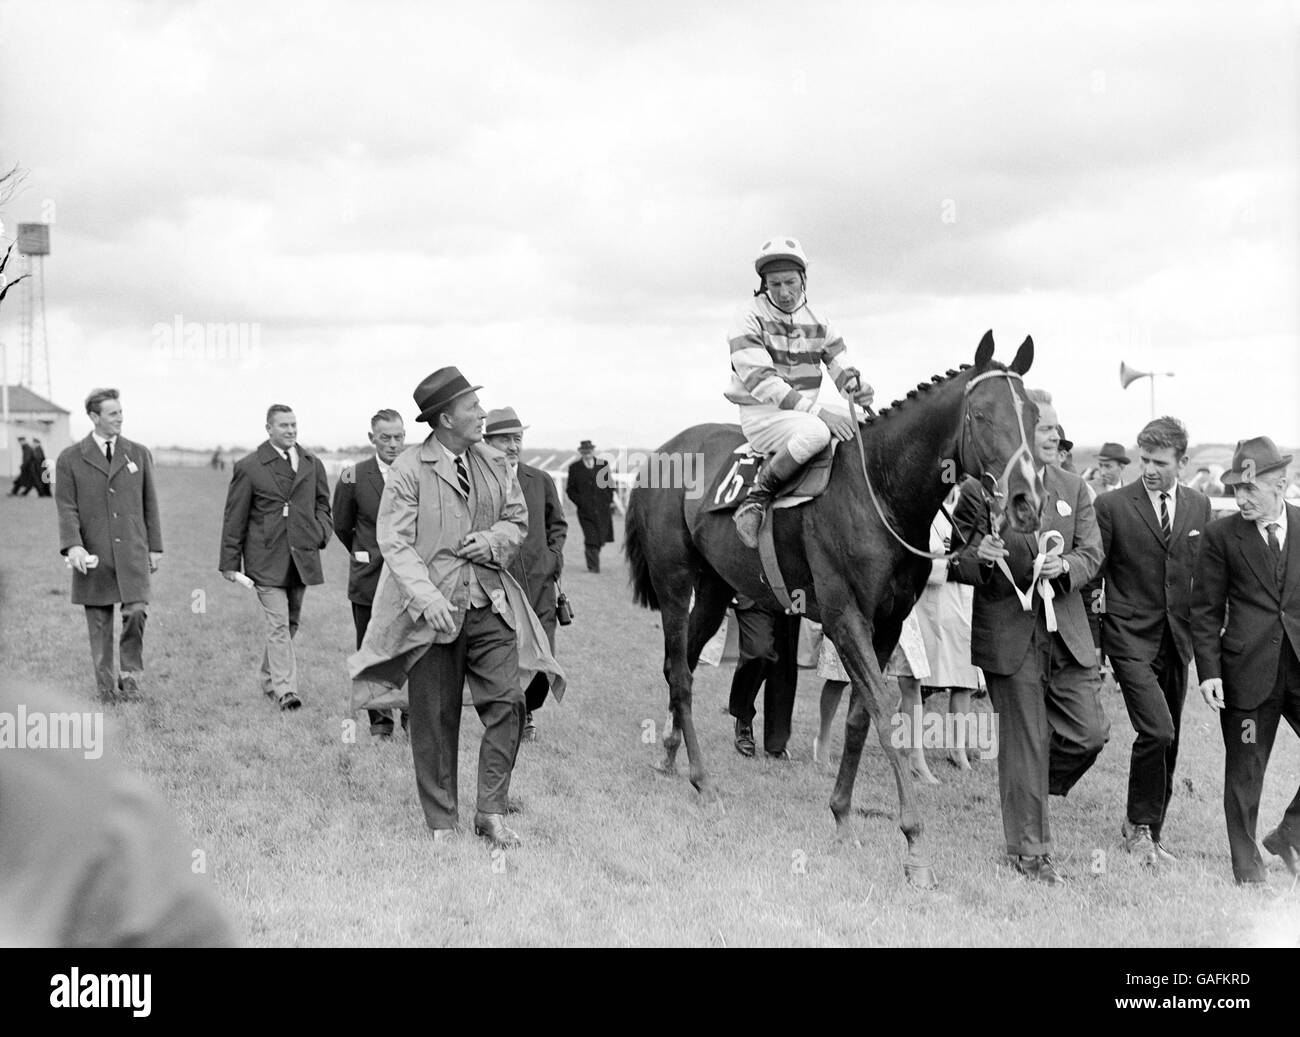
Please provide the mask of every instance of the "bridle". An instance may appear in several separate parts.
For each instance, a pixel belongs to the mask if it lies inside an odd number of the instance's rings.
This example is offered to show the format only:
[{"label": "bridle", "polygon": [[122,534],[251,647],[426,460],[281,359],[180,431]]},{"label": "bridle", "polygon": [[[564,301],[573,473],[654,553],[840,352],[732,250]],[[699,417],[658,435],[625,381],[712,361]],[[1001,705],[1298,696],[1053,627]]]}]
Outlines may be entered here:
[{"label": "bridle", "polygon": [[[962,428],[958,446],[958,459],[963,469],[968,472],[979,471],[981,492],[989,505],[1005,499],[1005,485],[1010,467],[1024,457],[1032,463],[1033,455],[1028,443],[1021,418],[1023,401],[1015,383],[1024,381],[1018,372],[1004,369],[995,369],[973,377],[964,388]],[[991,378],[1006,378],[1012,398],[1017,427],[1021,438],[1021,444],[1007,460],[1000,479],[994,479],[988,470],[979,448],[979,439],[973,435],[973,418],[969,405],[970,393],[975,386]],[[904,539],[893,527],[887,518],[876,494],[868,472],[862,433],[855,419],[851,419],[858,444],[861,468],[872,503],[882,524],[895,540],[914,555],[931,560],[951,560],[960,551],[935,552],[918,549]],[[940,507],[956,533],[956,524],[944,505]],[[974,456],[976,466],[967,465],[968,444]],[[853,414],[853,402],[846,393],[851,415]]]}]

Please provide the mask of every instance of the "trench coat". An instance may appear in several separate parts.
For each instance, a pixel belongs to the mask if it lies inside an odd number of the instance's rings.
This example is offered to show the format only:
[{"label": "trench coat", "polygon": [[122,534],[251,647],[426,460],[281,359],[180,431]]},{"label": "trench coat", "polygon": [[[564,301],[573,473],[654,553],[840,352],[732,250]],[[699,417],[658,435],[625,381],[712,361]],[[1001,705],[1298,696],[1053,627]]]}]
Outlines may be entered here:
[{"label": "trench coat", "polygon": [[56,463],[56,496],[61,554],[65,555],[78,545],[99,558],[98,566],[84,574],[72,569],[71,603],[103,607],[117,603],[148,602],[150,593],[150,552],[161,553],[163,549],[152,457],[149,449],[118,435],[111,468],[91,434],[84,439],[61,452]]}]

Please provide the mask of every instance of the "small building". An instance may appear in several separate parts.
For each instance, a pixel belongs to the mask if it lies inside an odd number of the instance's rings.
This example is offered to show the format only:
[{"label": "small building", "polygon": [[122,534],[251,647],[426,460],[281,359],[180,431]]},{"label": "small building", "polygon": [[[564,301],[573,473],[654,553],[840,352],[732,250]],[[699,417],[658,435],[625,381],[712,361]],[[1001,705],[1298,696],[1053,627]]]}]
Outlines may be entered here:
[{"label": "small building", "polygon": [[60,452],[72,443],[70,428],[70,412],[21,385],[1,385],[0,390],[0,473],[11,479],[18,475],[22,459],[19,437],[25,437],[29,444],[35,439],[39,439],[46,458],[51,462],[51,480],[53,476],[52,467]]}]

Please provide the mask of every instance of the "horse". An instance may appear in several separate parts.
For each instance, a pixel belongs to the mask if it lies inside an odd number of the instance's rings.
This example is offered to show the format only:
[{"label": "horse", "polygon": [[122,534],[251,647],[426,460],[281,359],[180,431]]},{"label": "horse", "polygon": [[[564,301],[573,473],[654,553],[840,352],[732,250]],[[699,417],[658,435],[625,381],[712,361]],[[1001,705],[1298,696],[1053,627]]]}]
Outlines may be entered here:
[{"label": "horse", "polygon": [[[926,381],[858,428],[859,444],[841,443],[835,451],[825,492],[796,508],[768,509],[774,543],[793,609],[819,621],[840,655],[852,685],[843,752],[830,803],[838,839],[854,841],[850,823],[852,793],[864,743],[872,721],[897,783],[901,828],[908,844],[905,878],[923,889],[936,885],[923,840],[923,826],[903,759],[885,729],[894,704],[887,698],[882,670],[898,642],[902,624],[924,586],[934,556],[927,550],[929,526],[951,486],[969,474],[979,479],[983,495],[1001,523],[1021,532],[1036,532],[1043,491],[1030,448],[1038,410],[1023,392],[1022,377],[1033,360],[1033,340],[1027,336],[1009,367],[995,361],[992,331],[980,340],[973,362]],[[758,551],[742,545],[729,512],[707,511],[698,488],[711,486],[744,438],[737,425],[713,423],[688,428],[661,446],[657,456],[702,461],[703,478],[687,485],[648,485],[642,477],[631,493],[626,516],[624,549],[635,603],[661,612],[671,725],[663,741],[665,756],[656,771],[673,776],[678,748],[685,740],[692,784],[707,804],[720,798],[705,765],[692,714],[692,677],[703,647],[716,632],[737,592],[777,612],[783,607],[765,578]]]}]

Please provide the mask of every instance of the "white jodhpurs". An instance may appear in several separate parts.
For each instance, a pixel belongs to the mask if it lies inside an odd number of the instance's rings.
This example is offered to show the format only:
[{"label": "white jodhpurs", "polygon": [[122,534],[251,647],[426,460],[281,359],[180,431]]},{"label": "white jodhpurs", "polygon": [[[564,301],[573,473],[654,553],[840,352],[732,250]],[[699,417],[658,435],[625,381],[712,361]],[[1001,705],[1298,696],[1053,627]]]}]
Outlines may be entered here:
[{"label": "white jodhpurs", "polygon": [[793,458],[801,464],[806,463],[829,444],[831,437],[830,429],[821,418],[812,413],[781,408],[770,403],[739,406],[741,429],[754,449],[765,454],[775,453],[780,447],[785,446]]}]

